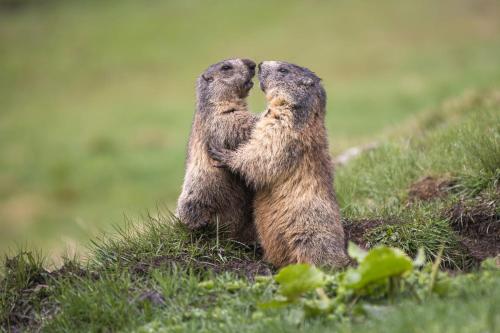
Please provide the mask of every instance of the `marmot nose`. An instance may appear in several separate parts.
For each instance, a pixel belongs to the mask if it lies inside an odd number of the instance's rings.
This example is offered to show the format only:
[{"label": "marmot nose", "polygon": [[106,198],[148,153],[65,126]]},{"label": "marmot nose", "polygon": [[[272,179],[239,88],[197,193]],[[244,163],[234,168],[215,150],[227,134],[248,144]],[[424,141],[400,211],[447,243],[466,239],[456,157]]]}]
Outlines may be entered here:
[{"label": "marmot nose", "polygon": [[264,62],[261,62],[258,64],[258,68],[259,72],[263,69],[261,68],[263,63]]},{"label": "marmot nose", "polygon": [[249,59],[242,59],[243,62],[250,70],[254,70],[256,66],[255,62]]}]

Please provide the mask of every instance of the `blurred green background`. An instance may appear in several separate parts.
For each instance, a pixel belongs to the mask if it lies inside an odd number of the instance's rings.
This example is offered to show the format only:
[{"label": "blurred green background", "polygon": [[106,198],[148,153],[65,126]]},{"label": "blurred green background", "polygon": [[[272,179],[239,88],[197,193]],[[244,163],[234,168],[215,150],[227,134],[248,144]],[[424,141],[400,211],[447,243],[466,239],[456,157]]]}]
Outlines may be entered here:
[{"label": "blurred green background", "polygon": [[[55,257],[66,251],[83,251],[90,236],[125,222],[124,214],[134,219],[159,207],[173,209],[182,183],[186,143],[194,109],[194,83],[197,76],[210,64],[229,57],[247,57],[258,61],[276,59],[290,61],[310,68],[323,78],[329,99],[327,123],[333,154],[350,146],[370,141],[402,123],[411,115],[467,90],[498,86],[500,82],[500,2],[487,0],[425,1],[162,1],[42,1],[0,0],[0,254],[20,246],[42,248]],[[258,113],[264,106],[264,96],[255,88],[250,97],[250,107]]]}]

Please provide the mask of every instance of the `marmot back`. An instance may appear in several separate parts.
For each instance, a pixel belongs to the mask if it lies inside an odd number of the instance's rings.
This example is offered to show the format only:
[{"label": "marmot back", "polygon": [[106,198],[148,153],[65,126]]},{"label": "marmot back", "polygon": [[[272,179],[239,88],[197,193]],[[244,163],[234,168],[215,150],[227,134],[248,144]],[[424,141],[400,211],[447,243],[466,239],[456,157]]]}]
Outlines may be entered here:
[{"label": "marmot back", "polygon": [[223,230],[227,232],[229,237],[247,243],[253,242],[256,237],[252,219],[252,202],[254,194],[238,176],[225,169],[214,167],[215,162],[207,155],[207,145],[214,144],[230,149],[235,149],[243,142],[247,140],[256,121],[256,117],[247,110],[246,98],[253,85],[252,79],[255,74],[255,63],[247,59],[228,59],[211,66],[197,79],[197,108],[194,118],[189,141],[186,165],[186,171],[182,191],[178,201],[176,216],[191,229],[197,229],[219,220]]},{"label": "marmot back", "polygon": [[286,62],[266,61],[259,65],[259,78],[261,87],[268,100],[268,109],[259,119],[249,141],[232,151],[218,147],[211,147],[210,152],[212,157],[242,175],[250,186],[256,189],[255,208],[255,222],[260,240],[267,260],[277,266],[300,262],[339,267],[345,266],[349,261],[345,248],[343,229],[333,187],[333,167],[329,153],[326,130],[324,124],[326,101],[326,95],[319,78],[309,70]]}]

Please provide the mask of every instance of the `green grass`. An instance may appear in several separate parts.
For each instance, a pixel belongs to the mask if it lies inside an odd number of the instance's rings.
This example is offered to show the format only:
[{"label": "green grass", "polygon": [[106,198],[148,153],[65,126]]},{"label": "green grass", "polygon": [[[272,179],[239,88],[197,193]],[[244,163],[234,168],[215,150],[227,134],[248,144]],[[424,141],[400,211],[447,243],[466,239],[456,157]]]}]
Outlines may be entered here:
[{"label": "green grass", "polygon": [[498,302],[500,301],[500,296],[498,292],[498,275],[496,281],[489,285],[477,288],[467,286],[471,289],[460,294],[458,299],[454,299],[451,303],[449,299],[435,299],[426,303],[425,306],[417,306],[410,302],[401,305],[381,318],[377,318],[371,322],[354,326],[353,332],[386,332],[390,331],[397,332],[490,332],[498,332],[498,326],[500,323]]},{"label": "green grass", "polygon": [[[413,134],[405,139],[392,139],[338,170],[336,182],[344,216],[349,224],[370,219],[386,222],[364,234],[370,246],[385,245],[398,247],[414,258],[419,248],[424,250],[428,264],[404,277],[398,290],[385,285],[370,287],[358,294],[343,288],[344,272],[327,272],[331,278],[323,290],[334,302],[333,311],[308,318],[304,309],[318,300],[314,293],[304,293],[297,302],[282,308],[264,310],[258,304],[281,298],[278,283],[271,278],[252,277],[270,271],[255,250],[220,238],[210,230],[205,233],[189,233],[169,214],[160,212],[93,240],[87,259],[67,259],[63,267],[52,272],[45,270],[41,257],[24,252],[6,261],[0,286],[0,316],[3,329],[22,327],[50,332],[85,331],[178,332],[325,332],[334,330],[345,332],[497,332],[499,327],[500,281],[498,258],[484,261],[479,268],[477,260],[463,245],[462,237],[468,236],[455,228],[447,209],[461,202],[477,208],[483,202],[488,202],[493,211],[483,212],[482,218],[468,223],[486,223],[493,230],[498,230],[500,200],[498,191],[499,171],[500,103],[498,92],[492,91],[466,98],[456,99],[453,107],[443,106],[424,113],[409,123]],[[409,198],[409,188],[414,181],[430,174],[454,180],[443,195],[427,201]],[[433,261],[435,266],[455,270],[452,274],[433,269]]]},{"label": "green grass", "polygon": [[[194,107],[194,82],[197,75],[211,63],[230,56],[245,56],[256,60],[283,59],[310,67],[322,77],[329,97],[327,124],[333,152],[337,153],[350,146],[385,135],[411,115],[467,90],[498,86],[500,75],[498,60],[500,56],[498,2],[485,3],[445,1],[435,2],[386,1],[370,4],[360,1],[316,2],[282,1],[271,2],[258,0],[251,3],[186,1],[150,1],[146,4],[129,1],[46,1],[11,10],[0,8],[0,182],[0,251],[4,253],[18,244],[46,249],[53,259],[65,250],[84,252],[83,241],[114,225],[124,223],[123,214],[135,216],[159,206],[173,209],[182,183],[185,148]],[[256,88],[250,96],[250,105],[257,112],[264,108],[264,98]]]},{"label": "green grass", "polygon": [[[476,95],[471,98],[456,99],[453,107],[441,107],[421,115],[413,126],[418,129],[420,125],[429,128],[411,137],[388,142],[352,162],[347,168],[339,168],[336,181],[338,196],[341,203],[344,218],[357,220],[362,219],[379,219],[396,222],[396,225],[384,225],[372,232],[369,237],[372,244],[382,243],[403,248],[406,252],[415,254],[418,248],[423,247],[430,257],[434,257],[440,245],[446,246],[444,260],[452,266],[465,267],[469,259],[463,255],[457,240],[450,231],[450,226],[445,212],[457,202],[466,198],[477,198],[480,194],[498,203],[498,183],[500,179],[500,125],[498,91],[483,95]],[[446,197],[427,202],[411,202],[408,195],[411,184],[428,175],[451,179],[454,184]],[[436,122],[436,115],[445,119],[460,119],[460,126],[452,125],[455,121],[443,120]]]}]

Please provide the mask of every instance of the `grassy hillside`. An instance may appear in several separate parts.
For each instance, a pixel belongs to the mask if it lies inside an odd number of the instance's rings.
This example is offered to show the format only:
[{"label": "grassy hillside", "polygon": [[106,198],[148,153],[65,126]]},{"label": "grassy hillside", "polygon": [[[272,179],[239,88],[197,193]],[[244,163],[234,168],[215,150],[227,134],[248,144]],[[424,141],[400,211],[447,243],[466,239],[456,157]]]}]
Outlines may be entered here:
[{"label": "grassy hillside", "polygon": [[[436,105],[441,101],[469,90],[498,86],[500,81],[499,6],[498,1],[378,1],[374,4],[363,1],[255,1],[243,4],[231,1],[150,1],[146,2],[126,1],[32,1],[16,9],[0,6],[0,252],[19,244],[49,250],[50,255],[60,254],[66,246],[72,251],[82,241],[113,224],[124,224],[123,213],[135,217],[158,206],[173,209],[182,182],[185,148],[194,106],[194,79],[206,66],[227,56],[244,56],[257,60],[282,59],[310,67],[322,77],[329,96],[327,124],[334,152],[390,133],[412,114]],[[362,162],[376,164],[371,182],[361,174],[351,180],[360,186],[349,189],[341,170],[338,179],[343,207],[348,217],[358,213],[366,219],[376,212],[363,198],[371,186],[380,186],[380,196],[372,195],[369,200],[390,202],[386,216],[400,216],[395,207],[403,200],[393,189],[405,187],[426,169],[439,174],[448,170],[455,171],[460,162],[448,168],[417,154],[404,155],[386,168],[395,168],[396,179],[380,178],[387,156],[399,153],[401,148],[389,144],[373,157],[381,159]],[[250,98],[252,109],[259,111],[264,105],[263,95],[255,89]],[[357,164],[353,168],[360,171],[363,165]],[[399,162],[405,167],[398,171]]]},{"label": "grassy hillside", "polygon": [[[351,240],[372,251],[363,260],[359,250],[350,250],[361,264],[344,272],[320,272],[314,269],[293,267],[270,279],[273,269],[260,260],[260,251],[225,241],[211,230],[206,234],[190,234],[169,215],[158,213],[116,233],[94,240],[90,256],[85,260],[67,259],[63,267],[51,272],[44,269],[40,256],[25,252],[6,260],[0,292],[0,319],[4,330],[26,327],[50,332],[87,331],[178,332],[331,332],[497,332],[500,325],[500,258],[483,260],[500,253],[500,92],[486,91],[449,100],[409,122],[404,136],[397,134],[338,170],[336,182],[345,220],[345,229]],[[385,256],[377,257],[373,249],[385,245],[399,247],[407,254],[384,249]],[[365,285],[355,279],[363,277]]]},{"label": "grassy hillside", "polygon": [[[27,4],[13,7],[0,0],[0,253],[8,253],[0,270],[0,331],[249,332],[497,332],[500,325],[500,91],[500,42],[500,3],[496,1],[346,1],[255,1],[246,4],[230,1],[18,1]],[[215,229],[191,235],[171,215],[182,182],[185,148],[194,106],[194,79],[209,64],[230,56],[245,56],[256,60],[283,59],[310,67],[322,77],[329,97],[327,124],[333,154],[360,143],[376,142],[375,147],[337,169],[335,183],[347,237],[361,248],[349,248],[360,264],[343,272],[320,271],[309,267],[290,267],[279,273],[261,260],[261,250],[226,241]],[[263,95],[255,89],[249,99],[253,111],[264,107]],[[85,257],[58,258],[65,248],[82,253],[82,244],[89,244]],[[402,253],[382,246],[398,247]],[[54,268],[53,259],[63,262]]]}]

